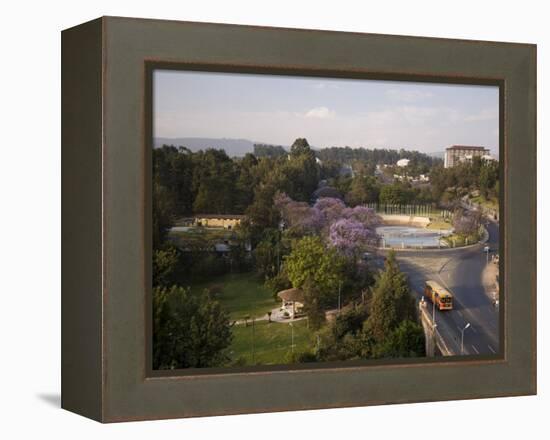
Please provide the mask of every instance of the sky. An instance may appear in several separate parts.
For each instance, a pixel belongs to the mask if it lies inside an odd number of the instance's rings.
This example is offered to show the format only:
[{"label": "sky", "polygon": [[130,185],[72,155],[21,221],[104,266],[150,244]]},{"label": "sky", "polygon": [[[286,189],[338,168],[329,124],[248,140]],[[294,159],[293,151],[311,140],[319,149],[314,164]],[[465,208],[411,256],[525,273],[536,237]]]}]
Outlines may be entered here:
[{"label": "sky", "polygon": [[304,137],[316,148],[340,146],[375,148],[400,148],[413,149],[428,153],[439,152],[452,145],[478,145],[490,148],[494,155],[498,155],[499,102],[498,87],[391,81],[345,79],[164,70],[155,70],[153,74],[153,131],[155,137],[198,137],[248,139],[252,141],[288,146],[297,138]]}]

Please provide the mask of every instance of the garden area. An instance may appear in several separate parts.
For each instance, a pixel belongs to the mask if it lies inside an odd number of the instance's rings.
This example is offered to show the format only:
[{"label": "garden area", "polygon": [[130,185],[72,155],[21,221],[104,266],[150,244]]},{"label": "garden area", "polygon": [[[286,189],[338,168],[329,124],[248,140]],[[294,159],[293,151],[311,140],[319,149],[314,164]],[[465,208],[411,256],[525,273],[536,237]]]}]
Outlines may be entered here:
[{"label": "garden area", "polygon": [[235,364],[241,365],[270,364],[281,364],[291,362],[293,352],[298,353],[310,351],[314,343],[314,333],[307,327],[307,319],[286,323],[259,321],[245,325],[241,324],[233,326],[233,341],[229,348],[230,357],[235,360]]},{"label": "garden area", "polygon": [[280,303],[274,299],[272,292],[265,286],[257,274],[253,272],[243,273],[227,274],[210,281],[197,283],[191,285],[191,293],[198,294],[202,293],[205,289],[209,290],[214,299],[220,302],[221,306],[227,311],[232,321],[256,318],[264,318],[268,312],[277,307]]}]

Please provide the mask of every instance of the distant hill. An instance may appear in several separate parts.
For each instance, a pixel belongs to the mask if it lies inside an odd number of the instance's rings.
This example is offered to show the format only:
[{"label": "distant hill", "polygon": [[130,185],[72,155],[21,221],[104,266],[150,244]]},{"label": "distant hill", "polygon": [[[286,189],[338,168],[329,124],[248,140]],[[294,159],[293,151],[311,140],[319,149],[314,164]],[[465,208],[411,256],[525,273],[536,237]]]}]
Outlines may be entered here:
[{"label": "distant hill", "polygon": [[194,152],[209,148],[224,149],[229,156],[234,156],[239,157],[243,156],[247,153],[252,153],[254,150],[254,146],[255,142],[245,139],[217,138],[201,138],[197,137],[179,138],[159,138],[154,138],[154,147],[158,148],[163,145],[184,146]]}]

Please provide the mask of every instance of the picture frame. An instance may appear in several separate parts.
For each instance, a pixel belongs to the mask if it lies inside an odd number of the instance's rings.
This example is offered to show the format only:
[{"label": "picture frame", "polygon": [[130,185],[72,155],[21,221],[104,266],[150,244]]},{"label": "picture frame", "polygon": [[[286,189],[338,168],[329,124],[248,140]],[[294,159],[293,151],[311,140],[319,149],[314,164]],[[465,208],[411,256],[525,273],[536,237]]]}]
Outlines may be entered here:
[{"label": "picture frame", "polygon": [[[536,49],[535,45],[355,33],[109,17],[103,17],[62,32],[62,407],[100,422],[110,422],[418,402],[536,394]],[[158,67],[190,70],[376,79],[457,84],[491,84],[500,86],[500,159],[502,163],[500,285],[501,349],[496,356],[359,362],[254,367],[228,371],[211,369],[183,374],[171,371],[153,372],[151,368],[151,69]]]}]

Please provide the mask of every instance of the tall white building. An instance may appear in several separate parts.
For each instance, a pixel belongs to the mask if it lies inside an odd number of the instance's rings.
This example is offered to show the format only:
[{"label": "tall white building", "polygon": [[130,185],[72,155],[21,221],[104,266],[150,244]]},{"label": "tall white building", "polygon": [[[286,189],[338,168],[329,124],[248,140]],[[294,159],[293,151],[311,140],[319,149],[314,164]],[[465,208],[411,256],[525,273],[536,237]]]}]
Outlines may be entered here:
[{"label": "tall white building", "polygon": [[473,146],[453,145],[453,146],[446,148],[444,163],[445,168],[449,168],[457,165],[461,163],[471,161],[475,157],[487,158],[488,156],[490,159],[490,150],[484,147],[480,146]]}]

